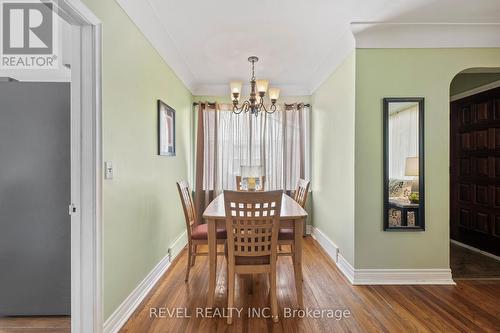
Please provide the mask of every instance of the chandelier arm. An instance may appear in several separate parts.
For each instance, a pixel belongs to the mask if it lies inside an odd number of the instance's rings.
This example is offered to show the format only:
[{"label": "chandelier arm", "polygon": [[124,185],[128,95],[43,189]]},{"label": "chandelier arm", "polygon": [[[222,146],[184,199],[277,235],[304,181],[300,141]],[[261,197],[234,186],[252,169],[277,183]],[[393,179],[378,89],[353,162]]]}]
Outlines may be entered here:
[{"label": "chandelier arm", "polygon": [[244,109],[245,112],[248,112],[249,110],[249,106],[250,108],[251,104],[248,100],[246,100],[243,102],[242,109]]},{"label": "chandelier arm", "polygon": [[265,112],[267,112],[267,113],[271,114],[277,111],[277,106],[276,104],[272,104],[270,107],[270,110]]},{"label": "chandelier arm", "polygon": [[233,113],[238,114],[240,114],[243,110],[243,108],[241,107],[233,106]]},{"label": "chandelier arm", "polygon": [[238,104],[233,104],[233,111],[235,114],[239,114],[244,111],[244,103],[240,106],[236,105]]},{"label": "chandelier arm", "polygon": [[263,102],[263,99],[261,99],[261,104],[260,102],[259,108],[267,113],[268,111]]}]

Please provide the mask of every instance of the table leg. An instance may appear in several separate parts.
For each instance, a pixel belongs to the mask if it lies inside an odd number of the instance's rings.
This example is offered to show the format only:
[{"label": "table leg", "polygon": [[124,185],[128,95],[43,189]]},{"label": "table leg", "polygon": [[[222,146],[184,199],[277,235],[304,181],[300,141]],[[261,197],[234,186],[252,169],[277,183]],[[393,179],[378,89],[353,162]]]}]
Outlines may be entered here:
[{"label": "table leg", "polygon": [[216,284],[217,259],[216,229],[216,220],[211,220],[207,221],[208,225],[208,241],[209,263],[209,278],[208,293],[207,308],[212,308],[213,307]]},{"label": "table leg", "polygon": [[303,286],[302,279],[303,281],[302,274],[302,245],[303,231],[304,219],[299,219],[294,222],[294,264],[295,284],[297,297],[299,308],[303,308]]}]

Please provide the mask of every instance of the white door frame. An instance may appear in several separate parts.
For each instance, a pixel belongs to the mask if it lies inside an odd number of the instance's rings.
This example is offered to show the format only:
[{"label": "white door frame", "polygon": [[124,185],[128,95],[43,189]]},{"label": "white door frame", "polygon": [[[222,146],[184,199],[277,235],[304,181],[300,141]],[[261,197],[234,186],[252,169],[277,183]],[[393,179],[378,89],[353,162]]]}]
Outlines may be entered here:
[{"label": "white door frame", "polygon": [[102,203],[101,192],[102,183],[101,94],[101,21],[79,0],[59,0],[56,4],[58,14],[72,25],[73,32],[72,36],[71,101],[71,202],[70,207],[71,223],[71,333],[101,333],[103,328],[102,307],[102,228],[101,207]]}]

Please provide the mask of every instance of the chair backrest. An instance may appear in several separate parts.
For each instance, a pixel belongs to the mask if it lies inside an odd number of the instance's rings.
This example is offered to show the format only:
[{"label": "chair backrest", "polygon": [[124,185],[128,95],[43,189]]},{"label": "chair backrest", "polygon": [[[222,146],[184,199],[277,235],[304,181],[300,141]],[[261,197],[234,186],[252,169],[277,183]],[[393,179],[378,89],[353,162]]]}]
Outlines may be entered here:
[{"label": "chair backrest", "polygon": [[236,176],[236,187],[237,191],[241,191],[242,190],[241,185],[241,176]]},{"label": "chair backrest", "polygon": [[299,178],[298,182],[297,183],[293,198],[302,208],[304,208],[307,200],[308,190],[309,190],[310,182]]},{"label": "chair backrest", "polygon": [[188,239],[191,239],[191,230],[193,226],[196,222],[196,213],[195,208],[191,194],[188,182],[183,180],[178,182],[177,181],[177,186],[182,204],[185,218],[188,235]]},{"label": "chair backrest", "polygon": [[271,256],[271,260],[275,260],[276,256],[277,244],[281,207],[282,191],[256,192],[248,192],[224,191],[224,196],[226,216],[226,222],[228,249],[228,256],[229,264],[234,265],[235,256],[249,257],[264,256]]},{"label": "chair backrest", "polygon": [[[236,178],[236,187],[237,191],[244,191],[241,187],[241,183],[242,177],[240,176],[235,176]],[[260,177],[261,181],[261,186],[260,190],[257,191],[260,192],[264,191],[265,185],[265,176],[262,176]]]}]

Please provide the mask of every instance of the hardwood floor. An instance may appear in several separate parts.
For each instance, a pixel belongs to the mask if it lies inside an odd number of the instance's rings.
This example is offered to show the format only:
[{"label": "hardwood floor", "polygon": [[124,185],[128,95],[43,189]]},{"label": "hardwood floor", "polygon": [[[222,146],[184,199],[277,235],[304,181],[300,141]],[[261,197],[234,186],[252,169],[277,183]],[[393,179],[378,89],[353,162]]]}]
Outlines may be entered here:
[{"label": "hardwood floor", "polygon": [[71,329],[71,321],[69,316],[36,316],[34,317],[0,317],[0,333],[23,333],[27,332],[32,333],[70,333]]},{"label": "hardwood floor", "polygon": [[500,280],[500,261],[487,256],[452,243],[450,243],[450,263],[452,274],[454,279],[496,279]]},{"label": "hardwood floor", "polygon": [[[456,286],[352,286],[312,238],[305,237],[303,253],[304,303],[305,308],[322,311],[325,316],[331,314],[328,310],[348,311],[350,315],[343,318],[309,318],[284,318],[283,314],[290,309],[296,309],[296,302],[292,265],[289,257],[280,257],[278,261],[278,301],[280,320],[275,324],[269,319],[248,316],[248,307],[265,308],[269,306],[268,283],[265,277],[257,275],[252,278],[238,279],[236,286],[236,308],[244,307],[240,318],[236,317],[232,325],[228,326],[225,318],[202,318],[199,311],[203,312],[207,300],[208,276],[207,257],[197,258],[188,283],[184,283],[186,252],[182,254],[122,329],[121,333],[215,332],[356,332],[500,332],[500,281],[458,281]],[[218,279],[214,305],[220,312],[226,305],[226,277],[225,260],[218,260]],[[177,315],[169,319],[169,312],[179,308]],[[150,315],[154,310],[161,318]],[[185,313],[191,317],[185,319]]]}]

